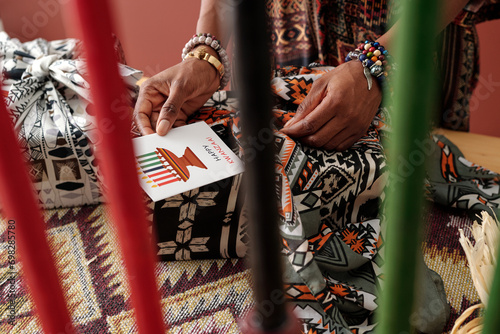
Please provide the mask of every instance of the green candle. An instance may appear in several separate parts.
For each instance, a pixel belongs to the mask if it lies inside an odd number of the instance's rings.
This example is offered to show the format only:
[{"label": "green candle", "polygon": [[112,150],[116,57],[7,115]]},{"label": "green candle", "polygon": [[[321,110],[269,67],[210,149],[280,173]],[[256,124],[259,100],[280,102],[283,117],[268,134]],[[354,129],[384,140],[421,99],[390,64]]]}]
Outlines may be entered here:
[{"label": "green candle", "polygon": [[498,260],[500,256],[500,247],[497,256],[497,263],[495,271],[495,275],[493,281],[488,302],[486,309],[484,323],[483,334],[500,333],[500,275],[500,267],[498,264]]},{"label": "green candle", "polygon": [[439,2],[434,0],[415,0],[402,3],[404,7],[400,18],[396,42],[392,44],[393,59],[399,66],[393,74],[393,132],[389,145],[389,160],[391,177],[387,202],[387,230],[385,251],[386,261],[384,270],[385,276],[378,317],[380,323],[377,332],[385,334],[398,333],[410,333],[415,280],[417,274],[416,261],[421,240],[420,233],[422,224],[424,166],[425,155],[418,146],[428,135],[431,110],[435,110],[436,85],[435,80],[434,48],[438,15],[437,6]]}]

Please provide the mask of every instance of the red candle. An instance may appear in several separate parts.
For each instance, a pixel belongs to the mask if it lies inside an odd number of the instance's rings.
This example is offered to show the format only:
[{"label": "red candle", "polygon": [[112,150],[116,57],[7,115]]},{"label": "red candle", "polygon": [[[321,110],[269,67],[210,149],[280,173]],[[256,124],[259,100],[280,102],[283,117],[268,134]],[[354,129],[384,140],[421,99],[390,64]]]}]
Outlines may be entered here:
[{"label": "red candle", "polygon": [[77,19],[80,23],[82,37],[85,45],[90,85],[95,109],[102,140],[98,145],[96,150],[103,172],[104,182],[107,190],[105,194],[115,223],[130,284],[132,304],[135,310],[139,332],[147,334],[165,333],[166,329],[163,319],[160,304],[160,296],[157,288],[154,271],[156,259],[142,204],[142,192],[137,177],[132,143],[130,135],[131,114],[124,115],[119,106],[126,95],[124,83],[119,75],[112,39],[112,28],[108,0],[76,0]]},{"label": "red candle", "polygon": [[35,193],[19,148],[17,139],[15,134],[2,97],[0,99],[0,202],[8,222],[6,233],[6,241],[9,247],[9,254],[8,279],[15,276],[14,263],[17,253],[22,262],[23,270],[40,319],[45,333],[73,333],[72,323],[67,309],[54,262],[46,238],[46,228],[35,197]]}]

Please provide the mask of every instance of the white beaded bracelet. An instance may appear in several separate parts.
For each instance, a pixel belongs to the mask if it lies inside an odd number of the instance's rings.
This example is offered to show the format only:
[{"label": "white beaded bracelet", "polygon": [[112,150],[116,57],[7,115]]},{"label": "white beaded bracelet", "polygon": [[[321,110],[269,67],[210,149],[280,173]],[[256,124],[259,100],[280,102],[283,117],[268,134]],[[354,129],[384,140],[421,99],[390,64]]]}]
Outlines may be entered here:
[{"label": "white beaded bracelet", "polygon": [[230,79],[230,65],[228,56],[226,51],[221,45],[220,41],[217,40],[215,36],[214,36],[209,33],[202,33],[198,34],[195,34],[186,44],[182,51],[182,59],[184,60],[188,54],[190,52],[198,45],[204,44],[210,47],[215,50],[218,54],[221,62],[224,68],[224,74],[220,82],[220,89],[224,88],[228,83]]}]

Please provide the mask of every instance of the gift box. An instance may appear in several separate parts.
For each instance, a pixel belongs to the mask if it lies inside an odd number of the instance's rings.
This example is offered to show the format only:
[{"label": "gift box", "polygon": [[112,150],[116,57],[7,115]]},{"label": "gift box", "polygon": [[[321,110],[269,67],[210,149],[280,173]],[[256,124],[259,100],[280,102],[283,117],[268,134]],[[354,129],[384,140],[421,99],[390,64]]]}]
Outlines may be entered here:
[{"label": "gift box", "polygon": [[[41,205],[46,208],[68,207],[99,203],[103,200],[100,182],[99,168],[95,155],[95,145],[100,140],[92,110],[89,86],[85,79],[86,66],[82,56],[80,41],[73,39],[50,41],[39,39],[24,43],[16,39],[12,39],[4,32],[0,32],[0,44],[1,70],[3,82],[2,93],[15,129],[18,134],[18,143],[26,160],[30,163],[29,171],[32,177]],[[129,92],[113,106],[112,112],[131,113],[130,101],[137,93],[136,83],[142,76],[142,72],[119,63],[120,72]],[[1,143],[7,145],[16,143]]]}]

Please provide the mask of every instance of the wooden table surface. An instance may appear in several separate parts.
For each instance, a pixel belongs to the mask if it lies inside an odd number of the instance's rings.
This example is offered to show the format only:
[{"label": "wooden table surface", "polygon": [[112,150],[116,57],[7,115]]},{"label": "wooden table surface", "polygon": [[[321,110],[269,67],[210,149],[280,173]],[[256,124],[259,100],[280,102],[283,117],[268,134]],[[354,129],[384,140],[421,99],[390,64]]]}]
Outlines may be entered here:
[{"label": "wooden table surface", "polygon": [[467,160],[498,173],[500,173],[500,138],[489,136],[464,132],[460,131],[455,131],[443,129],[437,129],[435,133],[444,135],[456,145],[462,152]]}]

